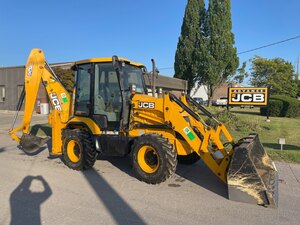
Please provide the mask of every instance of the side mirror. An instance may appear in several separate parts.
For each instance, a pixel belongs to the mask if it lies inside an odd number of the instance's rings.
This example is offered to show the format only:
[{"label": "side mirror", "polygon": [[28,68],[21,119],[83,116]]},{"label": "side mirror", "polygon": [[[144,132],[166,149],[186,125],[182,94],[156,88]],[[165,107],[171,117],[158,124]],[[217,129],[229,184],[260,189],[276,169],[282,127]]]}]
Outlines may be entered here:
[{"label": "side mirror", "polygon": [[113,57],[112,55],[112,65],[115,70],[118,69],[119,69],[119,61],[118,56],[114,55]]},{"label": "side mirror", "polygon": [[146,67],[143,67],[141,68],[142,74],[146,74],[147,72],[147,71]]},{"label": "side mirror", "polygon": [[125,67],[125,62],[120,60],[119,60],[118,56],[114,56],[116,55],[112,56],[112,63],[113,67],[115,70],[119,69],[119,70],[123,67]]}]

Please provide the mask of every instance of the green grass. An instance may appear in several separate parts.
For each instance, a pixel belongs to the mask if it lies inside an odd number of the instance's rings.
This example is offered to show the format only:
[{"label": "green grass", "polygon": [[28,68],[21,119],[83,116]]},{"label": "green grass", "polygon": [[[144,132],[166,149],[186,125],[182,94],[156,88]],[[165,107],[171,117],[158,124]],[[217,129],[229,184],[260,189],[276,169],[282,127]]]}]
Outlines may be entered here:
[{"label": "green grass", "polygon": [[[228,127],[233,137],[236,141],[243,137],[247,136],[249,133],[254,132],[259,134],[260,140],[266,150],[273,160],[297,163],[300,163],[300,118],[271,117],[270,118],[270,122],[266,122],[266,117],[259,115],[259,108],[249,109],[250,108],[242,109],[235,107],[237,108],[232,108],[231,107],[229,117],[227,112],[221,112],[227,109],[221,109],[211,108],[210,110],[214,111],[216,114],[220,113],[220,120],[225,123],[226,127]],[[283,146],[282,152],[278,143],[278,138],[286,138],[286,145]]]}]

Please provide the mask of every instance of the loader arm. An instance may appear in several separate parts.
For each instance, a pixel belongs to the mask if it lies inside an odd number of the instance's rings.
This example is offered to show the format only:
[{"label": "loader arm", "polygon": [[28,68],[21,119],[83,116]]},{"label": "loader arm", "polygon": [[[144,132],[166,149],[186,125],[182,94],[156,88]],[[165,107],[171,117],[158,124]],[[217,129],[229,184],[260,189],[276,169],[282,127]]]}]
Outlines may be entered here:
[{"label": "loader arm", "polygon": [[[181,133],[185,140],[188,144],[202,159],[205,164],[210,168],[213,173],[217,176],[225,183],[227,183],[227,172],[228,166],[230,162],[230,156],[232,155],[232,151],[226,151],[223,144],[221,140],[221,134],[223,133],[226,140],[225,142],[233,143],[233,139],[226,128],[225,125],[218,121],[218,126],[216,130],[206,124],[199,114],[191,109],[188,104],[184,104],[184,97],[180,100],[170,93],[169,97],[171,104],[171,110],[173,114],[169,119],[172,124],[174,125],[175,131]],[[181,121],[180,125],[177,118],[183,115],[175,115],[175,112],[182,114],[186,113],[189,121],[184,124]],[[213,117],[208,111],[209,116]],[[179,111],[181,107],[182,111]]]},{"label": "loader arm", "polygon": [[[146,133],[159,133],[170,140],[176,149],[178,155],[188,155],[194,152],[198,154],[211,171],[225,183],[228,185],[229,195],[229,199],[240,201],[254,203],[265,206],[276,207],[278,200],[278,180],[276,167],[263,148],[258,138],[258,134],[251,134],[235,143],[225,125],[219,121],[203,107],[199,106],[187,96],[183,96],[181,100],[170,93],[165,93],[164,98],[155,98],[148,96],[136,95],[132,98],[133,108],[131,116],[131,130],[128,135],[135,136]],[[197,110],[201,110],[218,124],[216,128],[208,126],[197,112]],[[193,105],[197,107],[196,112],[191,106]],[[230,143],[231,148],[225,148]],[[152,108],[148,107],[151,102]]]},{"label": "loader arm", "polygon": [[[47,142],[49,138],[45,139],[42,139],[29,134],[29,130],[39,88],[41,81],[45,88],[51,103],[52,110],[49,116],[49,121],[52,125],[52,154],[59,154],[61,151],[61,130],[66,122],[68,121],[70,113],[71,99],[69,94],[49,65],[46,61],[43,51],[40,49],[32,49],[27,61],[25,71],[25,100],[24,115],[21,126],[14,128],[9,131],[9,135],[21,145],[25,152],[31,152]],[[17,135],[17,132],[21,132],[23,135]]]}]

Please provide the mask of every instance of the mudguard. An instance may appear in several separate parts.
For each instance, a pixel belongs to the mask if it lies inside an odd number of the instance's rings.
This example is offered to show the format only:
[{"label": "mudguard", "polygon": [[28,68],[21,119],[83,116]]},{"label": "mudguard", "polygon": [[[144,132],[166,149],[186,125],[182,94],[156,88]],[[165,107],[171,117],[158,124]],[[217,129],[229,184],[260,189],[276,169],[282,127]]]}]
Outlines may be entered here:
[{"label": "mudguard", "polygon": [[265,151],[259,139],[258,134],[250,134],[249,136],[240,140],[234,147],[234,151],[228,171],[227,176],[229,199],[231,200],[256,204],[275,208],[278,204],[278,173],[274,163],[269,157]]}]

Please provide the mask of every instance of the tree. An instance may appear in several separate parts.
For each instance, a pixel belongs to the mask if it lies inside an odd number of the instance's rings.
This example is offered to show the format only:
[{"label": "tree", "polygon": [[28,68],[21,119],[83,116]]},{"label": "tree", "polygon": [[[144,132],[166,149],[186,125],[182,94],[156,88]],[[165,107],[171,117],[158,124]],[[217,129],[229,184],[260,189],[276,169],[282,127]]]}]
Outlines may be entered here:
[{"label": "tree", "polygon": [[183,19],[183,23],[181,29],[181,34],[179,38],[176,52],[175,57],[175,64],[174,62],[175,73],[174,77],[184,79],[188,81],[188,90],[191,90],[194,84],[198,69],[197,62],[200,60],[195,60],[195,51],[196,45],[200,43],[201,37],[201,30],[204,24],[205,13],[204,0],[188,0],[188,2],[185,10],[185,14]]},{"label": "tree", "polygon": [[209,0],[209,5],[204,28],[205,42],[206,48],[202,49],[204,47],[198,44],[196,52],[198,63],[199,59],[203,62],[198,64],[198,71],[196,79],[201,84],[207,85],[209,106],[211,103],[211,99],[216,88],[228,79],[228,77],[234,74],[239,64],[239,60],[237,56],[237,51],[235,47],[234,35],[232,32],[231,11],[230,13],[231,7],[230,0]]},{"label": "tree", "polygon": [[243,83],[244,79],[248,77],[249,75],[247,71],[246,70],[247,63],[245,62],[244,61],[241,67],[237,69],[237,73],[233,76],[232,81],[236,83],[240,83],[239,84]]},{"label": "tree", "polygon": [[252,62],[251,75],[250,84],[256,87],[270,87],[270,94],[278,94],[285,95],[293,97],[297,97],[297,89],[298,91],[297,83],[293,79],[295,75],[293,65],[289,62],[288,62],[281,58],[268,59],[256,56],[250,61]]},{"label": "tree", "polygon": [[58,67],[52,67],[52,68],[55,73],[60,79],[62,82],[62,83],[66,89],[68,91],[70,95],[72,95],[74,84],[74,74],[72,70],[70,69],[65,69],[61,67],[57,66]]},{"label": "tree", "polygon": [[300,80],[296,80],[297,86],[298,88],[297,93],[297,97],[300,98]]}]

